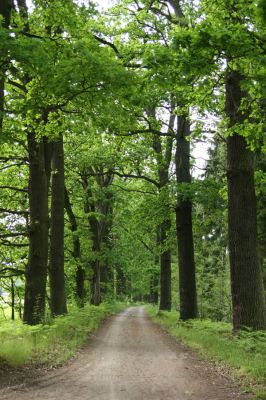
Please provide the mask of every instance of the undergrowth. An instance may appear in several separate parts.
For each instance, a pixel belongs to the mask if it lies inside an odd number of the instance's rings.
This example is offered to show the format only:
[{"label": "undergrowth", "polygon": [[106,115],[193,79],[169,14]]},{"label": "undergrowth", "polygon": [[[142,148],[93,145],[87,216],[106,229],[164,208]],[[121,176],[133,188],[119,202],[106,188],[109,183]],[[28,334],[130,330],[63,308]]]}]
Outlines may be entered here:
[{"label": "undergrowth", "polygon": [[221,362],[225,365],[232,368],[232,372],[235,376],[243,378],[249,389],[255,389],[257,399],[266,400],[266,393],[265,389],[266,379],[266,332],[260,331],[242,331],[237,335],[232,333],[232,327],[230,323],[217,322],[213,322],[209,320],[191,320],[184,322],[179,321],[179,316],[178,312],[158,312],[157,307],[147,306],[147,311],[154,321],[166,329],[171,335],[176,337],[191,348],[195,350],[202,356],[215,361]]},{"label": "undergrowth", "polygon": [[83,309],[72,308],[67,315],[54,318],[48,324],[32,326],[26,325],[19,321],[1,321],[0,330],[0,359],[10,365],[15,366],[19,366],[27,364],[42,364],[52,366],[60,364],[71,358],[79,347],[86,341],[88,334],[96,329],[103,318],[107,316],[115,313],[125,308],[125,304],[122,303],[104,304],[97,306],[86,305]]}]

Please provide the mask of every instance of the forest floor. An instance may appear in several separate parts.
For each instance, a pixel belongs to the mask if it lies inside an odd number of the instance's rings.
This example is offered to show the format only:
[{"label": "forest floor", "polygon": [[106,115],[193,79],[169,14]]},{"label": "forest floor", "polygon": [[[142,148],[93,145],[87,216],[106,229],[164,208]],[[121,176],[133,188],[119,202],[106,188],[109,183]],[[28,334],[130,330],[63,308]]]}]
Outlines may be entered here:
[{"label": "forest floor", "polygon": [[166,333],[148,317],[143,306],[138,307],[131,307],[104,322],[95,334],[91,335],[87,345],[79,351],[75,357],[64,366],[51,370],[38,369],[34,371],[30,369],[16,370],[0,372],[0,400],[30,400],[34,399],[43,400],[150,400],[185,400],[189,399],[206,400],[244,400],[251,399],[250,395],[241,392],[238,384],[226,374],[222,376],[213,364],[201,359]]}]

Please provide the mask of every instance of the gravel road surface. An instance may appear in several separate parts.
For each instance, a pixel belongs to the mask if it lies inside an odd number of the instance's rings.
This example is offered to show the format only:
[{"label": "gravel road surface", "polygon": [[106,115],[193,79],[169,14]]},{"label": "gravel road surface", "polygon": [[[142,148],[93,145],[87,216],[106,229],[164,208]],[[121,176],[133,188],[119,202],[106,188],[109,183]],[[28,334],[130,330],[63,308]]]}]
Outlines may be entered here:
[{"label": "gravel road surface", "polygon": [[118,315],[108,319],[95,334],[91,336],[87,345],[74,359],[64,366],[49,372],[43,372],[42,376],[27,378],[10,387],[0,390],[0,399],[7,400],[158,400],[186,400],[190,399],[205,400],[222,400],[251,399],[248,395],[240,393],[238,387],[230,378],[220,375],[211,364],[199,358],[183,346],[179,344],[159,327],[152,322],[145,312],[144,307],[130,307]]}]

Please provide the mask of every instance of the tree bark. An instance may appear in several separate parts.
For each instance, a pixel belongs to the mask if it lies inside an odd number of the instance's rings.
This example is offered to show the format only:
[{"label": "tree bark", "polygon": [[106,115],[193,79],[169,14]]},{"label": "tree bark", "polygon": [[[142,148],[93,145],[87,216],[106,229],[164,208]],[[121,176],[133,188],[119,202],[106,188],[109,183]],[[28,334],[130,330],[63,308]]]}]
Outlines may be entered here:
[{"label": "tree bark", "polygon": [[[159,244],[161,249],[160,260],[160,300],[159,309],[170,311],[171,309],[171,251],[168,247],[167,242],[168,234],[170,230],[171,226],[170,210],[168,193],[167,191],[164,208],[166,214],[164,219],[158,228],[160,233],[159,240]],[[168,129],[169,136],[167,140],[165,152],[163,152],[161,140],[160,136],[156,135],[153,136],[153,149],[157,155],[158,168],[159,188],[160,193],[167,189],[169,181],[169,167],[171,159],[172,145],[173,140],[172,137],[172,130],[175,119],[175,114],[170,114]],[[155,119],[155,110],[151,110],[150,115]]]},{"label": "tree bark", "polygon": [[50,278],[50,293],[51,311],[53,316],[65,314],[67,312],[65,286],[64,267],[64,159],[63,138],[61,134],[57,140],[53,142],[52,163],[52,173],[51,196],[51,211],[50,234],[50,268],[49,272]]},{"label": "tree bark", "polygon": [[[156,270],[153,271],[150,280],[150,303],[155,305],[158,304],[159,296],[159,290],[160,276],[159,272],[160,258],[158,254],[155,255],[154,264],[158,267],[158,271]],[[156,247],[158,248],[159,247],[160,239],[160,233],[161,232],[157,231]]]},{"label": "tree bark", "polygon": [[[171,251],[168,247],[167,240],[169,232],[171,228],[171,222],[170,215],[166,215],[164,221],[160,224],[159,229],[160,234],[159,238],[160,242],[159,242],[161,250],[160,259],[160,300],[159,309],[171,311]],[[159,166],[159,173],[160,191],[166,187],[168,183],[169,179],[168,174],[168,166]],[[165,206],[166,214],[170,214],[170,210],[168,202],[168,198]]]},{"label": "tree bark", "polygon": [[25,274],[26,280],[25,289],[24,312],[23,319],[25,323],[32,325],[43,322],[45,311],[45,300],[48,256],[48,192],[44,158],[44,149],[43,140],[38,141],[34,133],[28,133],[29,169],[29,212],[30,220],[29,243],[29,250],[28,263]]},{"label": "tree bark", "polygon": [[[254,177],[253,156],[252,152],[248,149],[246,139],[235,132],[227,138],[227,163],[228,201],[228,217],[229,249],[231,280],[233,323],[234,331],[246,326],[255,329],[266,329],[266,324],[265,299],[263,285],[262,272],[258,255],[256,211],[256,200],[254,182]],[[226,105],[225,109],[229,122],[229,127],[231,129],[244,122],[247,117],[244,112],[240,110],[241,102],[248,94],[241,89],[241,83],[243,78],[239,72],[235,71],[228,71],[226,79]]]},{"label": "tree bark", "polygon": [[114,203],[113,194],[105,187],[101,187],[107,191],[104,193],[105,197],[103,200],[100,200],[98,207],[101,214],[101,218],[99,222],[99,237],[101,250],[103,254],[102,261],[100,266],[101,274],[101,294],[107,296],[109,293],[113,295],[113,288],[109,287],[112,281],[113,272],[109,260],[109,256],[112,249],[112,240],[110,240],[111,231],[113,222],[113,201]]},{"label": "tree bark", "polygon": [[3,18],[3,21],[2,26],[7,29],[9,28],[10,22],[11,12],[13,5],[13,4],[12,0],[1,0],[0,5],[0,14]]},{"label": "tree bark", "polygon": [[91,231],[92,237],[92,243],[93,241],[92,250],[94,255],[94,259],[91,264],[93,273],[91,281],[91,304],[95,305],[99,305],[101,302],[100,279],[100,263],[99,259],[100,245],[99,240],[98,221],[96,217],[97,216],[91,215],[89,217],[89,223]]},{"label": "tree bark", "polygon": [[81,264],[81,252],[80,241],[79,237],[76,232],[78,228],[76,218],[73,212],[71,205],[66,187],[64,189],[64,197],[65,209],[69,218],[70,226],[73,236],[73,249],[72,254],[77,264],[76,275],[75,273],[76,289],[76,300],[79,307],[84,307],[85,292],[84,287],[85,276],[85,272]]},{"label": "tree bark", "polygon": [[[169,311],[171,310],[171,249],[167,249],[162,251],[160,258],[160,302],[159,309]],[[171,221],[167,219],[161,224],[160,231],[160,244],[164,249],[167,240],[169,231],[171,227]]]},{"label": "tree bark", "polygon": [[101,303],[100,280],[100,269],[99,254],[100,250],[99,229],[99,223],[97,218],[95,214],[96,213],[96,209],[94,200],[92,199],[92,195],[91,191],[88,186],[88,181],[87,176],[83,176],[82,184],[85,191],[86,191],[86,195],[84,205],[84,210],[88,215],[88,220],[91,233],[92,245],[93,259],[90,264],[92,269],[91,288],[91,304],[95,305],[99,305]]},{"label": "tree bark", "polygon": [[15,291],[14,280],[12,276],[11,281],[11,319],[14,320],[15,320]]},{"label": "tree bark", "polygon": [[[192,222],[192,204],[191,200],[181,195],[180,199],[178,195],[176,211],[176,223],[178,250],[179,278],[180,310],[180,319],[185,320],[197,317],[197,301],[196,284],[193,237]],[[191,183],[190,166],[190,144],[188,140],[190,132],[189,122],[185,116],[178,116],[178,126],[176,150],[176,155],[175,159],[176,165],[176,178],[177,184],[187,183]]]},{"label": "tree bark", "polygon": [[[4,100],[5,94],[4,96],[5,83],[6,63],[7,51],[1,55],[0,60],[1,65],[0,78],[0,135],[2,132],[3,121],[4,115]],[[10,0],[1,0],[0,5],[0,14],[3,18],[2,26],[7,29],[9,28],[11,15],[12,5],[12,1]]]},{"label": "tree bark", "polygon": [[101,262],[100,271],[101,269],[101,293],[104,299],[104,296],[112,295],[114,291],[114,289],[112,284],[113,278],[112,280],[113,274],[112,268],[109,261],[109,257],[110,253],[112,250],[112,244],[108,236],[106,236],[102,239],[101,246],[101,247],[104,253],[103,258],[104,256],[104,261]]},{"label": "tree bark", "polygon": [[[46,174],[47,180],[47,185],[48,191],[50,187],[51,175],[51,167],[52,157],[53,143],[49,141],[50,140],[46,137],[43,138],[44,148],[44,161]],[[42,119],[46,125],[47,121],[47,117],[45,114],[42,117]]]}]

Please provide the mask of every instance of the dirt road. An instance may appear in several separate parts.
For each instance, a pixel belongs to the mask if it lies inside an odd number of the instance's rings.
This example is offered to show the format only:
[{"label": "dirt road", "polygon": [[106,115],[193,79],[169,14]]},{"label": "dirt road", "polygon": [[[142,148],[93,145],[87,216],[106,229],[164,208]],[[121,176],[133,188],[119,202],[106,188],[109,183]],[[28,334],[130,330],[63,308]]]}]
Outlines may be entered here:
[{"label": "dirt road", "polygon": [[83,349],[77,357],[67,365],[52,372],[48,372],[34,380],[28,380],[18,385],[0,391],[0,399],[11,400],[30,400],[34,399],[43,400],[185,400],[189,399],[206,400],[222,400],[249,399],[248,395],[240,394],[233,382],[218,375],[205,361],[201,360],[177,343],[152,322],[146,315],[143,307],[132,307],[106,321],[95,335],[90,339],[87,347]]}]

